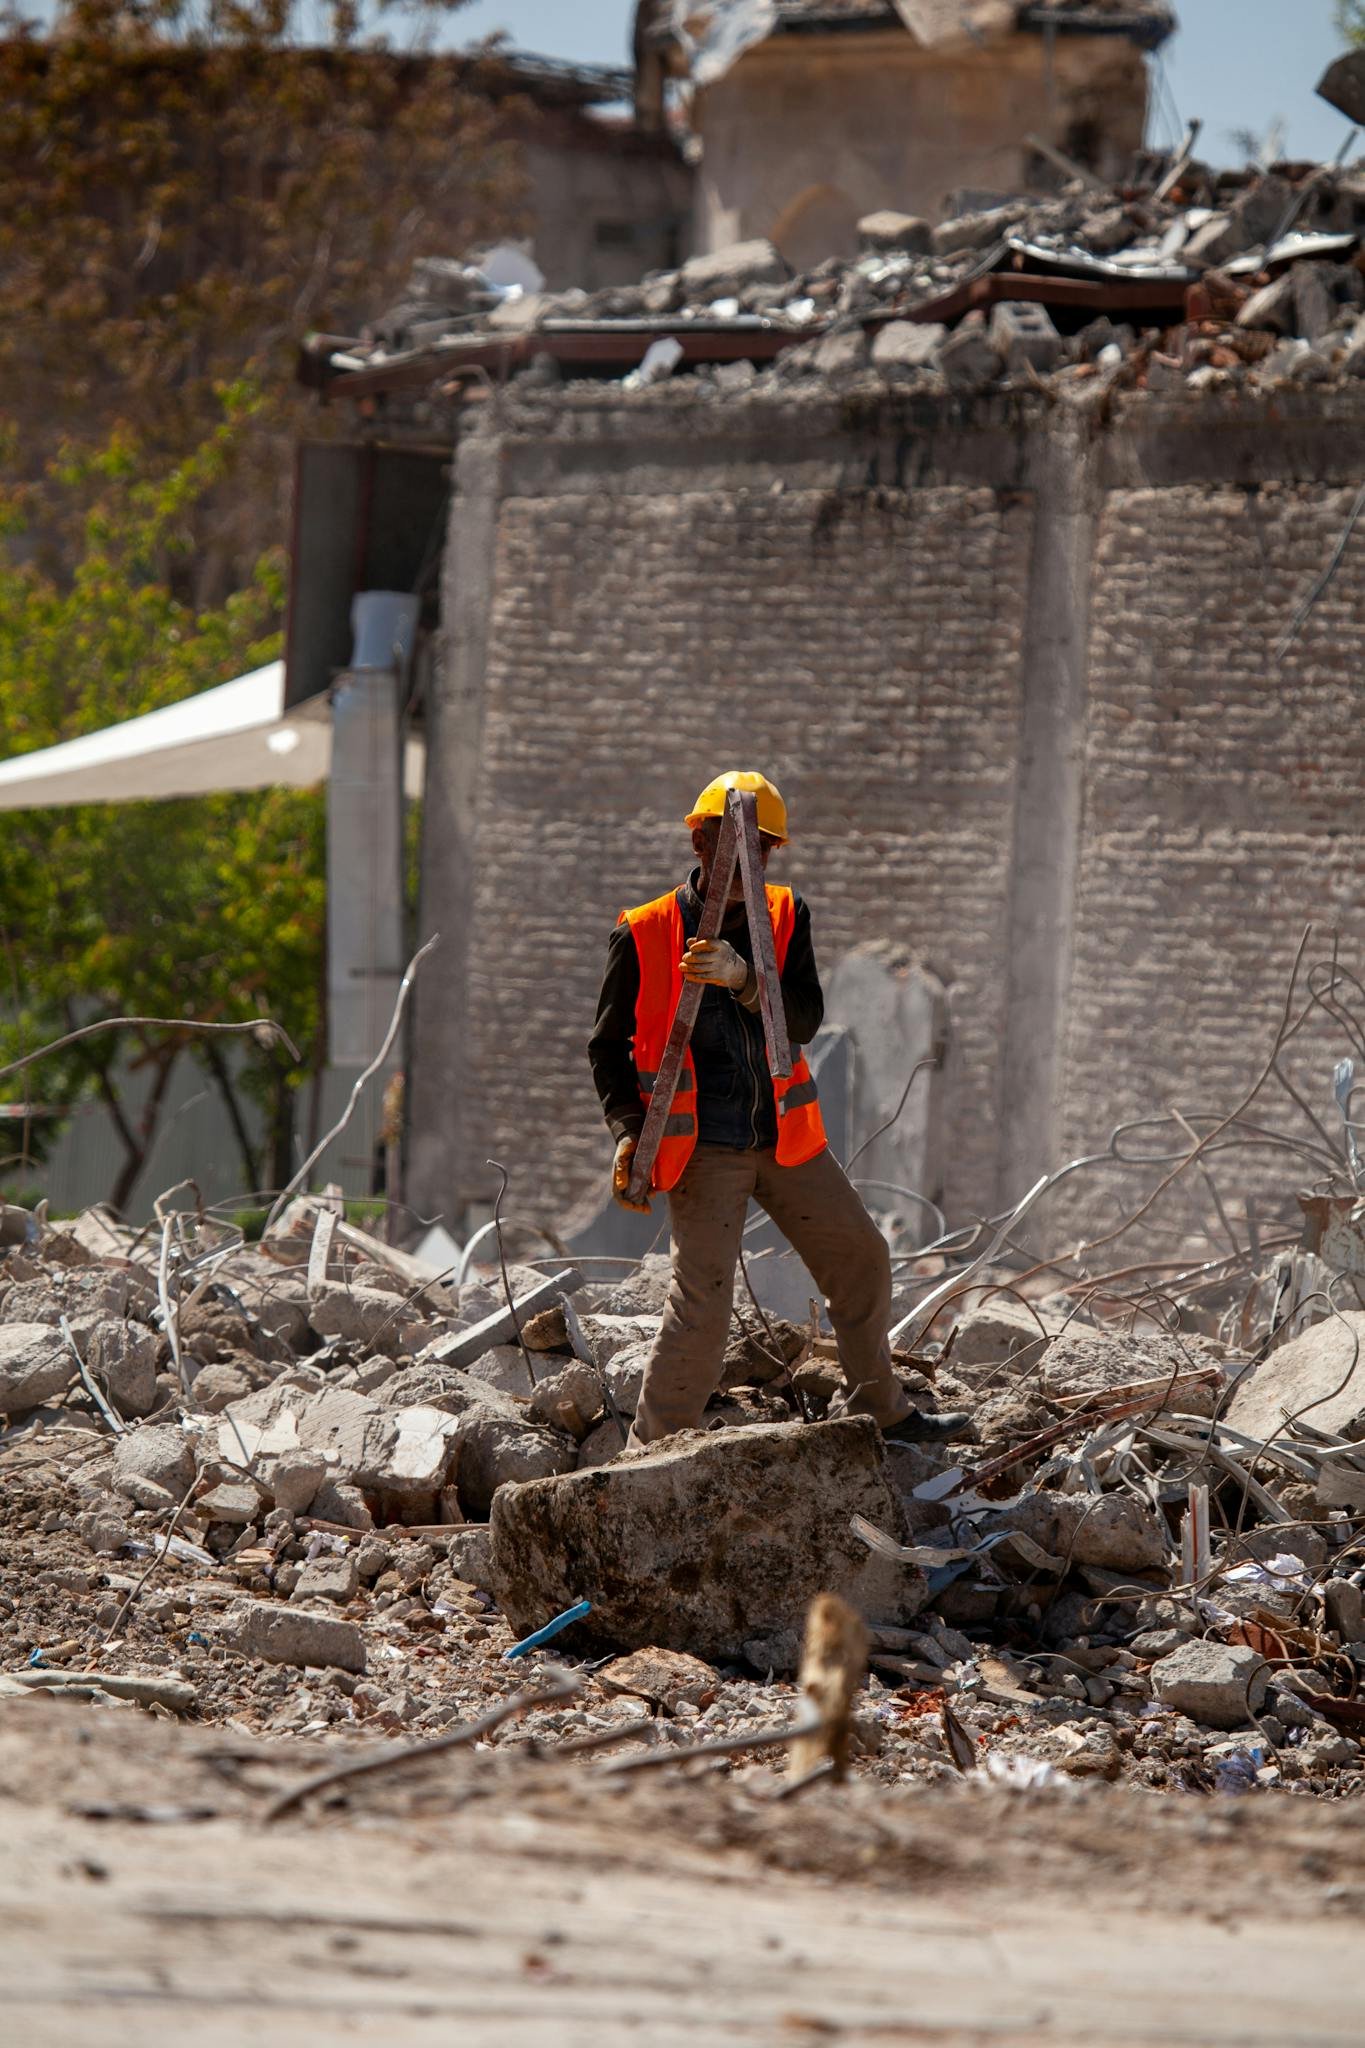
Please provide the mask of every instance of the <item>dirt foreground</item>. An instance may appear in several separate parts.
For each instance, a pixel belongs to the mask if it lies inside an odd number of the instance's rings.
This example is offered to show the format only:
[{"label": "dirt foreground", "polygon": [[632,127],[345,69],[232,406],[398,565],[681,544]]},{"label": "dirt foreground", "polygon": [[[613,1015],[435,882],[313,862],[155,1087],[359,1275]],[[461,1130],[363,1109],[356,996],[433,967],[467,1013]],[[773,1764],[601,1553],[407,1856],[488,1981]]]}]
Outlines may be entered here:
[{"label": "dirt foreground", "polygon": [[6,1852],[0,1872],[0,1990],[12,2037],[35,2048],[173,2043],[195,2048],[336,2041],[600,2044],[830,2041],[965,2044],[1248,2044],[1268,2048],[1359,2048],[1365,1967],[1365,1842],[1356,1808],[1295,1798],[1175,1799],[1099,1785],[1023,1795],[990,1785],[916,1789],[822,1785],[775,1805],[769,1773],[741,1768],[693,1782],[613,1784],[596,1761],[569,1765],[495,1747],[378,1776],[266,1826],[269,1799],[337,1751],[314,1743],[258,1744],[221,1728],[185,1728],[142,1712],[36,1697],[0,1702],[0,1808]]}]

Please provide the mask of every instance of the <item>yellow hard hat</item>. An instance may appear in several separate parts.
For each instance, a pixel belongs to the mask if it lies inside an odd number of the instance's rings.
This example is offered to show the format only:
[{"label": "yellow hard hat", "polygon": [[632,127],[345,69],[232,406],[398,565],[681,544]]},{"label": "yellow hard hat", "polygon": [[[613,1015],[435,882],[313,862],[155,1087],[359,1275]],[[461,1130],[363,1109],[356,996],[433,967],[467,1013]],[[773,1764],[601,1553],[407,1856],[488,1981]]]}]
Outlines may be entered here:
[{"label": "yellow hard hat", "polygon": [[718,776],[703,789],[685,822],[690,828],[723,815],[727,791],[733,789],[753,793],[756,798],[757,825],[760,831],[783,844],[788,839],[786,806],[779,790],[761,772],[729,769]]}]

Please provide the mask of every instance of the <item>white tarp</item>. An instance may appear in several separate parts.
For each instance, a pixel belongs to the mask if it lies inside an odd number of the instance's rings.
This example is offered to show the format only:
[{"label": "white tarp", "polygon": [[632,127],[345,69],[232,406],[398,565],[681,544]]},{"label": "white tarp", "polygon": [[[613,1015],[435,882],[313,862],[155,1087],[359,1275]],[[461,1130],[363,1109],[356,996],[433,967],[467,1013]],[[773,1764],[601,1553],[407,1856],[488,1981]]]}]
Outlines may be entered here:
[{"label": "white tarp", "polygon": [[[332,742],[330,707],[326,697],[315,698],[284,715],[284,663],[279,661],[157,711],[46,749],[0,761],[0,810],[167,798],[283,785],[306,788],[326,779],[330,773]],[[422,782],[421,742],[408,742],[405,777],[408,794],[420,794]]]}]

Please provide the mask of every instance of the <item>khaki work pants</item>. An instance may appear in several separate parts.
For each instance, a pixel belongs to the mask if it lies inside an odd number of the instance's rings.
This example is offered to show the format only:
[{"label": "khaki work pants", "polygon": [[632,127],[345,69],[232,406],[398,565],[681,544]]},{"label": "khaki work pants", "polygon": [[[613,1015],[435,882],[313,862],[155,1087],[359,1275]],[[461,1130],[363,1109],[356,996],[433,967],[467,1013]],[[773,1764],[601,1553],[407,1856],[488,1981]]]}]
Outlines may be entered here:
[{"label": "khaki work pants", "polygon": [[791,1243],[826,1298],[849,1396],[848,1409],[888,1426],[906,1416],[913,1406],[893,1373],[887,1332],[892,1288],[888,1246],[832,1153],[827,1149],[800,1166],[779,1167],[773,1150],[748,1150],[698,1143],[670,1200],[672,1279],[665,1315],[647,1365],[631,1442],[648,1443],[682,1429],[699,1427],[706,1403],[718,1386],[731,1321],[734,1277],[748,1202],[754,1198]]}]

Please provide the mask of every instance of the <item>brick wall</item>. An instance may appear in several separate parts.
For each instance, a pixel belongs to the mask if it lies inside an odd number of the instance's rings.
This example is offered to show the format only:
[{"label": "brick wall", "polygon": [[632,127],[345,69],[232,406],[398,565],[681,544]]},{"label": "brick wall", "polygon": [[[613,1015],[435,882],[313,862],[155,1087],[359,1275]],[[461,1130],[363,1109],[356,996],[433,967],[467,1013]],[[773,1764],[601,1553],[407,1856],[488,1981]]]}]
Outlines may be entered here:
[{"label": "brick wall", "polygon": [[[1341,537],[1365,463],[1365,394],[1166,410],[1144,403],[1100,428],[1029,400],[936,410],[890,394],[864,407],[788,396],[724,401],[580,388],[491,418],[461,451],[445,603],[447,646],[430,757],[425,922],[449,933],[419,992],[412,1173],[415,1200],[453,1215],[492,1196],[491,1156],[513,1171],[512,1212],[552,1222],[601,1185],[608,1151],[584,1057],[607,932],[618,908],[663,889],[688,859],[681,819],[700,783],[727,763],[766,768],[789,796],[795,838],[778,872],[809,897],[824,961],[874,937],[907,946],[950,984],[957,1059],[946,1104],[949,1209],[957,1218],[1014,1200],[1036,1171],[1102,1145],[1115,1121],[1157,1106],[1229,1108],[1261,1062],[1302,924],[1334,921],[1359,946],[1361,725],[1355,714],[1365,593],[1365,522],[1281,669],[1271,649]],[[1106,1174],[1071,1183],[1044,1222],[1088,1233],[1143,1182]],[[1217,1169],[1230,1210],[1301,1178],[1272,1153],[1233,1153]],[[1325,1121],[1341,1033],[1310,1025],[1293,1066]],[[1157,1220],[1170,1233],[1210,1210],[1204,1194]],[[1265,1120],[1312,1129],[1281,1095]]]},{"label": "brick wall", "polygon": [[[1188,1112],[1233,1108],[1268,1056],[1298,938],[1308,921],[1337,926],[1360,968],[1361,792],[1365,779],[1365,728],[1359,715],[1361,622],[1365,615],[1365,532],[1359,536],[1280,667],[1272,651],[1340,539],[1356,490],[1273,484],[1263,490],[1198,486],[1112,491],[1104,501],[1094,568],[1084,780],[1085,809],[1077,878],[1061,1121],[1063,1151],[1091,1151],[1116,1122],[1166,1103]],[[1291,1048],[1285,1065],[1323,1121],[1332,1122],[1331,1064],[1348,1046],[1320,1014]],[[1242,1211],[1248,1188],[1270,1198],[1287,1178],[1278,1154],[1262,1148],[1227,1153],[1213,1165],[1228,1210]],[[1310,1123],[1273,1084],[1248,1115],[1314,1137]],[[1170,1206],[1171,1225],[1213,1207],[1197,1181],[1188,1204]],[[1106,1176],[1114,1211],[1142,1180]],[[1311,1177],[1308,1163],[1288,1166],[1288,1184]]]},{"label": "brick wall", "polygon": [[[1028,508],[987,491],[933,490],[890,496],[788,491],[775,498],[718,490],[644,497],[508,498],[501,507],[492,591],[473,900],[476,928],[502,938],[470,961],[466,1087],[479,1095],[462,1148],[475,1167],[490,1153],[506,1161],[537,1215],[552,1215],[599,1179],[609,1151],[585,1059],[606,937],[620,907],[660,892],[691,863],[683,819],[699,787],[724,765],[757,764],[779,781],[792,811],[794,838],[779,871],[810,899],[818,951],[830,960],[865,938],[885,935],[911,944],[955,980],[964,1064],[989,1100],[999,1039],[1004,867],[1010,840],[1019,630],[1029,528]],[[973,1132],[954,1163],[954,1198],[972,1200],[990,1179],[990,1133]]]}]

